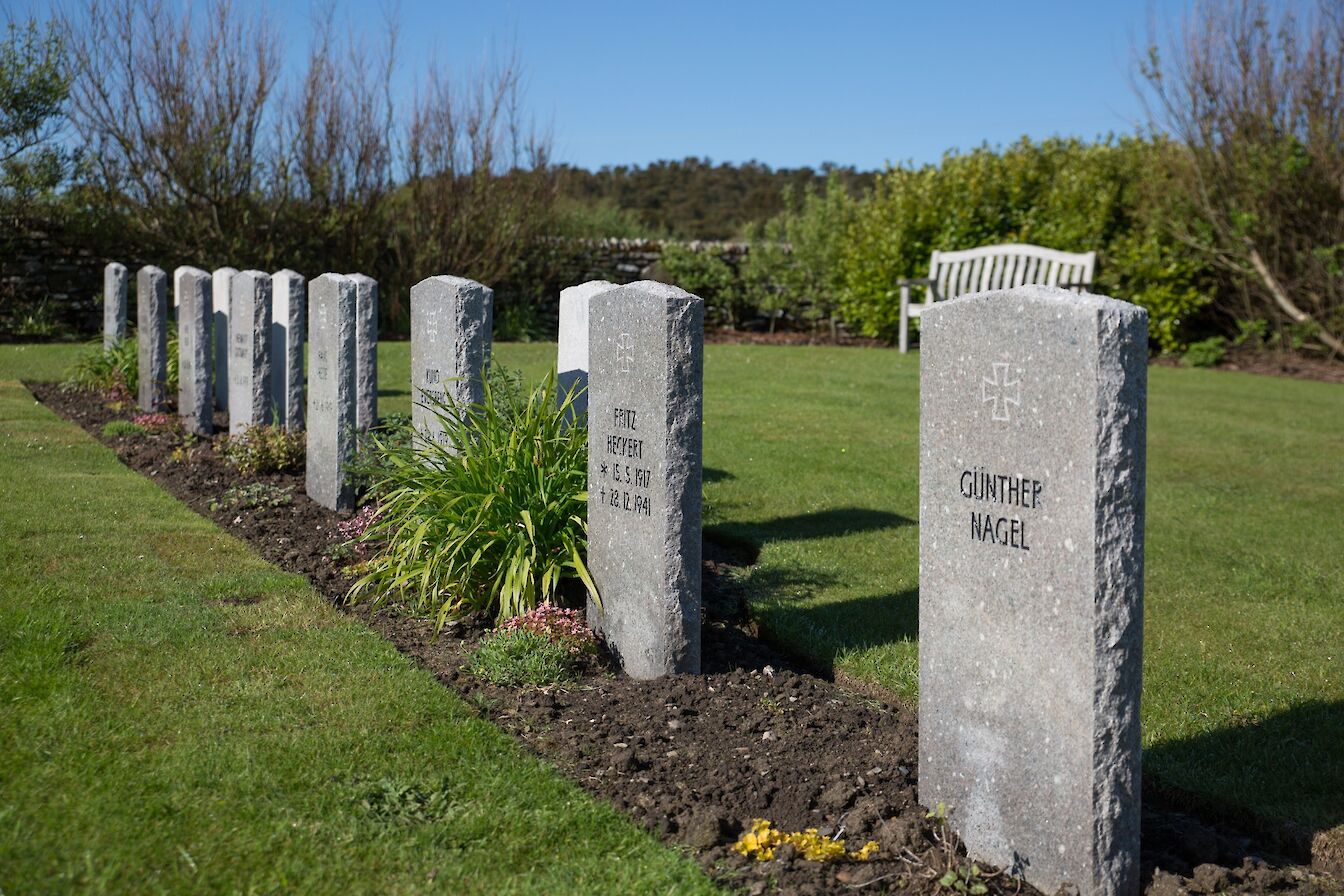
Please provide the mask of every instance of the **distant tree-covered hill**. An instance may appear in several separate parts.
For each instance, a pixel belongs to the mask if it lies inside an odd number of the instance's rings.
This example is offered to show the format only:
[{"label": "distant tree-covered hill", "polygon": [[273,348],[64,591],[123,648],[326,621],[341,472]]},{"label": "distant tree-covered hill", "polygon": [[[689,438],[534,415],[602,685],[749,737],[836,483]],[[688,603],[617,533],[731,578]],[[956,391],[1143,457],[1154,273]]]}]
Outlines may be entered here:
[{"label": "distant tree-covered hill", "polygon": [[647,232],[640,235],[705,240],[728,239],[738,236],[747,224],[773,216],[784,208],[784,188],[789,185],[800,198],[808,184],[824,192],[829,171],[840,171],[841,182],[855,195],[870,188],[876,174],[824,163],[819,170],[808,167],[773,169],[759,162],[713,164],[709,159],[688,158],[681,160],[661,160],[645,166],[607,166],[595,172],[568,166],[558,168],[560,195],[583,206],[619,210],[622,220]]}]

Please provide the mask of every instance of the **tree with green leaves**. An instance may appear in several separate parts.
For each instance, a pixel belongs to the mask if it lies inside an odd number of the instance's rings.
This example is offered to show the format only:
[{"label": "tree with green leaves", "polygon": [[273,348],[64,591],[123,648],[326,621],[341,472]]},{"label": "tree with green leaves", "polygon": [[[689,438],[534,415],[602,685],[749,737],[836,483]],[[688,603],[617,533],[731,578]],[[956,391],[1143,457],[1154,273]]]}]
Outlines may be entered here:
[{"label": "tree with green leaves", "polygon": [[74,161],[74,154],[58,143],[71,81],[61,36],[53,24],[41,26],[33,19],[24,24],[9,23],[4,40],[0,44],[0,192],[8,198],[31,198],[52,192],[67,178]]}]

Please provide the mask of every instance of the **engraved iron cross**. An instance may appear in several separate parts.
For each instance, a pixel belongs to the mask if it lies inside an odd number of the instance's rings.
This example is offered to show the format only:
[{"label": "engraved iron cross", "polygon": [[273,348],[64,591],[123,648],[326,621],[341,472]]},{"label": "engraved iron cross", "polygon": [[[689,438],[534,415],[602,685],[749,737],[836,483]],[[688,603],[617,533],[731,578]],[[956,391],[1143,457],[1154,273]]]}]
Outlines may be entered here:
[{"label": "engraved iron cross", "polygon": [[992,420],[1005,422],[1010,420],[1009,405],[1020,408],[1021,400],[1020,378],[1009,379],[1010,364],[1001,362],[992,364],[993,377],[982,377],[982,403],[992,403]]},{"label": "engraved iron cross", "polygon": [[631,334],[621,333],[618,338],[616,348],[618,372],[627,373],[632,371],[634,360],[634,340]]}]

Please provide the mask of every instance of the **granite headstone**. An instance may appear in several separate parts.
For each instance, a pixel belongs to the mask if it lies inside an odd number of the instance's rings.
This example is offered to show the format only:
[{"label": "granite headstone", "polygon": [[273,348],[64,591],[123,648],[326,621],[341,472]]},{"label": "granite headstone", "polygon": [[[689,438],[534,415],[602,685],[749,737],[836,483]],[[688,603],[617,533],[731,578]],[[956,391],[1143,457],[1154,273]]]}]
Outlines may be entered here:
[{"label": "granite headstone", "polygon": [[411,288],[412,425],[423,438],[446,444],[439,416],[441,404],[448,410],[481,403],[484,399],[483,376],[487,370],[491,351],[493,291],[480,283],[463,278],[441,275],[425,279]]},{"label": "granite headstone", "polygon": [[128,274],[125,266],[117,262],[110,262],[104,268],[104,310],[103,343],[104,349],[109,348],[126,338],[128,305]]},{"label": "granite headstone", "polygon": [[377,423],[377,355],[379,304],[379,293],[377,280],[362,274],[350,274],[350,278],[356,285],[356,397],[357,430],[366,431]]},{"label": "granite headstone", "polygon": [[255,425],[266,425],[272,422],[270,341],[272,287],[270,274],[249,269],[231,277],[229,376],[229,407],[230,435],[238,435]]},{"label": "granite headstone", "polygon": [[137,273],[138,406],[143,412],[155,412],[161,408],[166,398],[167,367],[167,276],[163,270],[154,266],[144,266]]},{"label": "granite headstone", "polygon": [[921,320],[920,398],[919,791],[924,806],[945,805],[971,856],[1003,866],[1048,893],[1069,882],[1085,896],[1139,893],[1140,707],[1144,533],[1147,312],[1126,302],[1039,285],[942,301],[927,308]]},{"label": "granite headstone", "polygon": [[304,393],[304,353],[306,310],[306,279],[292,270],[284,269],[272,275],[272,313],[270,354],[272,367],[271,392],[276,424],[291,430],[304,429],[305,400]]},{"label": "granite headstone", "polygon": [[572,394],[573,398],[567,418],[569,425],[586,418],[588,403],[588,306],[592,297],[616,286],[606,280],[595,280],[562,289],[560,296],[557,362],[557,400],[562,404]]},{"label": "granite headstone", "polygon": [[215,270],[212,275],[213,331],[214,349],[213,353],[215,404],[217,410],[229,411],[229,365],[230,313],[232,278],[239,272],[231,267],[224,267]]},{"label": "granite headstone", "polygon": [[307,390],[306,473],[306,493],[317,503],[334,510],[351,509],[354,503],[353,488],[346,480],[345,467],[354,453],[356,442],[355,393],[356,373],[356,285],[350,278],[339,274],[327,273],[310,282],[308,292],[309,381]]},{"label": "granite headstone", "polygon": [[675,286],[642,281],[601,292],[589,300],[589,446],[588,565],[601,604],[589,600],[588,622],[604,638],[626,673],[639,679],[700,671],[701,591],[701,465],[704,302]]},{"label": "granite headstone", "polygon": [[211,379],[210,353],[212,349],[211,328],[213,322],[212,279],[209,273],[196,268],[180,267],[174,272],[174,293],[178,310],[178,409],[185,431],[199,435],[213,434],[213,393]]}]

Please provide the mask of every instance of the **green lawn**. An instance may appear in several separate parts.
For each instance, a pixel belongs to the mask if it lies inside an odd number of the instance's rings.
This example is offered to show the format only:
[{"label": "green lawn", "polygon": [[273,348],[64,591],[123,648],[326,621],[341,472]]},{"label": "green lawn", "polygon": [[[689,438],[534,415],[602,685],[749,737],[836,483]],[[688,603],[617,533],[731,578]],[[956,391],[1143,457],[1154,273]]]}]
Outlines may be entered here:
[{"label": "green lawn", "polygon": [[36,370],[53,376],[64,350],[0,348],[0,703],[0,894],[92,892],[155,893],[714,893],[692,862],[663,846],[531,756],[371,630],[327,607],[299,576],[282,573],[140,476],[77,428],[58,419],[8,377]]},{"label": "green lawn", "polygon": [[[1269,820],[1293,819],[1317,829],[1344,824],[1344,511],[1344,387],[1215,371],[1153,368],[1150,373],[1145,686],[1143,716],[1148,779]],[[754,611],[773,635],[800,654],[913,700],[917,693],[917,356],[882,350],[709,346],[705,364],[706,524],[761,546],[760,561],[748,580]],[[54,376],[69,359],[65,347],[0,348],[0,376]],[[383,411],[408,410],[409,345],[385,342],[380,348]],[[554,362],[554,344],[498,345],[496,357],[535,376]]]}]

